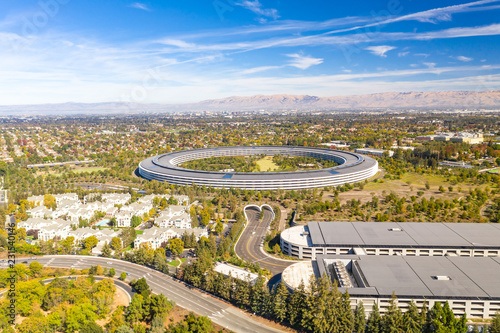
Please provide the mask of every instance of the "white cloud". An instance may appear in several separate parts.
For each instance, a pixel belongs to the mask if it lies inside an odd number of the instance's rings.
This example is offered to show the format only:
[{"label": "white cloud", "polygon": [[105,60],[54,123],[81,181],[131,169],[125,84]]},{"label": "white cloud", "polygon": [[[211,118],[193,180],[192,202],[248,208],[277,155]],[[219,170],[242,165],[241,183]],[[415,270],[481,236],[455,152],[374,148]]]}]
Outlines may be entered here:
[{"label": "white cloud", "polygon": [[365,50],[367,50],[371,52],[373,54],[382,57],[387,57],[386,53],[391,50],[396,49],[396,47],[385,45],[382,45],[378,46],[370,46],[365,48]]},{"label": "white cloud", "polygon": [[161,43],[165,45],[174,46],[180,48],[196,48],[196,44],[183,41],[184,40],[166,38],[159,41]]},{"label": "white cloud", "polygon": [[437,63],[429,62],[424,62],[423,64],[425,65],[429,68],[435,68],[436,64]]},{"label": "white cloud", "polygon": [[251,11],[257,15],[266,17],[271,18],[275,20],[279,18],[279,15],[277,10],[273,8],[265,9],[261,3],[257,0],[245,0],[240,3],[236,3],[236,5],[243,7]]},{"label": "white cloud", "polygon": [[284,67],[282,66],[259,66],[261,67],[256,67],[244,70],[238,73],[244,75],[250,74],[254,74],[257,73],[274,69],[278,69]]},{"label": "white cloud", "polygon": [[151,11],[151,10],[146,4],[139,2],[135,2],[131,4],[130,3],[129,7],[138,9],[146,11]]},{"label": "white cloud", "polygon": [[312,66],[317,65],[323,63],[323,59],[321,58],[314,58],[309,56],[305,56],[298,54],[287,54],[288,58],[289,57],[293,59],[289,62],[289,66],[295,67],[304,70]]},{"label": "white cloud", "polygon": [[404,51],[406,52],[400,52],[398,53],[398,57],[402,57],[407,56],[410,52],[408,51]]},{"label": "white cloud", "polygon": [[473,60],[473,58],[468,57],[464,56],[460,55],[462,56],[458,56],[454,58],[456,59],[463,62],[469,62]]}]

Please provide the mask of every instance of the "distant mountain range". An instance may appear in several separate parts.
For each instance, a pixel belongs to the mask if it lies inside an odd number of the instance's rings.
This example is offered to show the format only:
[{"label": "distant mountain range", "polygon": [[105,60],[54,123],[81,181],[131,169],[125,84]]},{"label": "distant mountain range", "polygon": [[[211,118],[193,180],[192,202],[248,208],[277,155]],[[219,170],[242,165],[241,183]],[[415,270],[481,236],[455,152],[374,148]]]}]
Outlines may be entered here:
[{"label": "distant mountain range", "polygon": [[29,105],[0,106],[0,114],[5,115],[65,114],[112,114],[158,112],[207,111],[256,111],[261,110],[268,111],[291,110],[303,111],[312,110],[349,110],[382,109],[500,109],[500,90],[479,92],[467,91],[432,92],[395,92],[364,95],[339,96],[333,97],[321,97],[305,95],[259,95],[244,97],[237,96],[220,99],[207,100],[196,103],[182,104],[144,104],[120,102],[96,103],[72,103]]}]

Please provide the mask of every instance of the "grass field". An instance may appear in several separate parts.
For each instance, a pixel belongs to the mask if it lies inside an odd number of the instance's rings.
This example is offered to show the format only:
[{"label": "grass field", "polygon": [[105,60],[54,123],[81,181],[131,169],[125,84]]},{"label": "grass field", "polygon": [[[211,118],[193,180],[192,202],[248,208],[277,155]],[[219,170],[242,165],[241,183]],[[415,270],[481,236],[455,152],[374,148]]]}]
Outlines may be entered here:
[{"label": "grass field", "polygon": [[379,190],[394,191],[400,189],[403,187],[413,186],[416,189],[425,189],[425,184],[428,183],[431,188],[436,187],[443,186],[447,187],[451,184],[446,182],[446,178],[438,175],[424,175],[413,173],[405,173],[401,179],[394,180],[390,180],[384,179],[384,183],[377,182],[377,183],[372,182],[368,183],[365,187],[366,190]]},{"label": "grass field", "polygon": [[182,258],[181,260],[180,258],[180,261],[177,259],[173,261],[167,263],[167,264],[175,267],[179,267],[181,263],[182,263],[186,261],[186,258]]},{"label": "grass field", "polygon": [[[446,180],[448,178],[438,175],[433,175],[413,173],[406,173],[399,179],[385,179],[365,184],[363,189],[357,189],[346,192],[340,193],[339,199],[342,204],[349,200],[354,199],[360,200],[362,203],[370,201],[374,195],[382,199],[385,194],[393,192],[399,196],[403,196],[408,198],[413,195],[416,196],[423,192],[422,196],[428,199],[431,197],[446,199],[460,198],[466,195],[471,190],[478,188],[484,189],[489,185],[475,185],[468,183],[462,183],[454,185]],[[324,199],[330,200],[334,194],[330,192],[324,192]],[[446,189],[442,194],[439,190],[440,185]],[[430,188],[427,190],[425,184],[428,183]],[[448,187],[452,186],[452,192],[449,192]]]},{"label": "grass field", "polygon": [[259,165],[261,171],[274,171],[278,169],[279,168],[272,160],[272,156],[267,156],[255,162]]},{"label": "grass field", "polygon": [[107,170],[109,168],[101,167],[81,167],[83,168],[78,168],[72,169],[72,172],[76,173],[91,172],[95,172]]},{"label": "grass field", "polygon": [[[77,174],[84,173],[88,173],[102,171],[106,170],[109,168],[101,167],[76,167],[72,169],[70,169],[73,173]],[[63,175],[63,174],[67,172],[66,170],[62,171],[57,171],[53,169],[42,169],[36,172],[36,176],[41,176],[45,175],[50,174],[53,176],[59,177]]]},{"label": "grass field", "polygon": [[494,174],[500,174],[500,168],[495,168],[497,169],[492,169],[488,171],[489,173]]}]

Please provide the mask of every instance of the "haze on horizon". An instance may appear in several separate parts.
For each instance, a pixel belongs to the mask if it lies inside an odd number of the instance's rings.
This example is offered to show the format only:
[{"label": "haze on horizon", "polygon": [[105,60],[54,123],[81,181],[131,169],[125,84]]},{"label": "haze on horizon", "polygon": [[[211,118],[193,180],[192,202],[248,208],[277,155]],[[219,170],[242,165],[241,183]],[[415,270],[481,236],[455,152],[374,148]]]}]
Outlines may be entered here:
[{"label": "haze on horizon", "polygon": [[152,1],[139,2],[129,1],[28,0],[23,2],[5,1],[0,3],[0,105],[12,105],[74,102],[91,103],[114,101],[142,103],[187,103],[232,96],[287,94],[325,96],[354,95],[399,91],[448,91],[459,90],[480,91],[500,89],[500,0],[460,1],[439,1],[439,8],[433,1],[381,1],[355,0],[344,4],[315,0],[307,2],[291,0],[285,2],[276,0]]}]

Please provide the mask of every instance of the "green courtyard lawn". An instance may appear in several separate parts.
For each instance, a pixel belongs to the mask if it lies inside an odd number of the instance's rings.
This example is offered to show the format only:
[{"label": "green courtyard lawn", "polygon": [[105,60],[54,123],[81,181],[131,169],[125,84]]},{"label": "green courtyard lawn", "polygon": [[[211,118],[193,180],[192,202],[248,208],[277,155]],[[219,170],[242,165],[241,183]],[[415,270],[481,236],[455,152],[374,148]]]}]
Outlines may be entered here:
[{"label": "green courtyard lawn", "polygon": [[257,165],[259,166],[261,171],[273,171],[278,170],[279,167],[273,162],[272,157],[273,156],[265,156],[265,157],[261,159],[256,161]]}]

